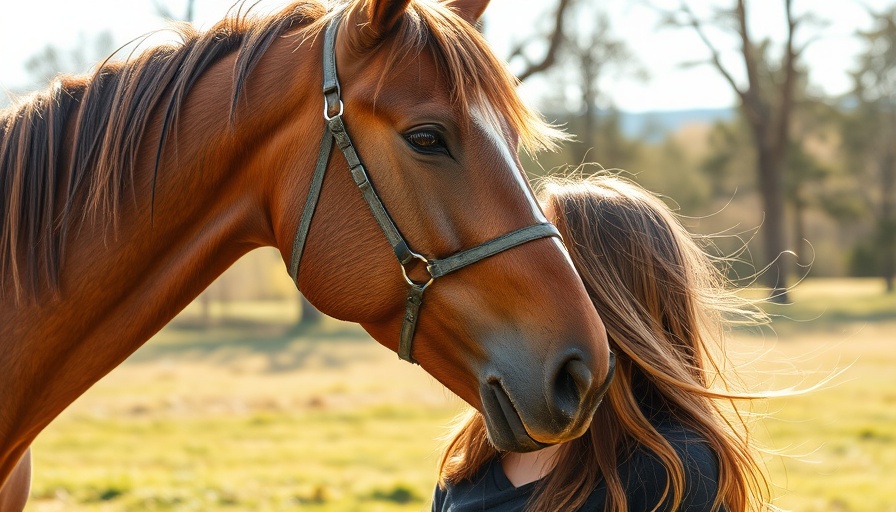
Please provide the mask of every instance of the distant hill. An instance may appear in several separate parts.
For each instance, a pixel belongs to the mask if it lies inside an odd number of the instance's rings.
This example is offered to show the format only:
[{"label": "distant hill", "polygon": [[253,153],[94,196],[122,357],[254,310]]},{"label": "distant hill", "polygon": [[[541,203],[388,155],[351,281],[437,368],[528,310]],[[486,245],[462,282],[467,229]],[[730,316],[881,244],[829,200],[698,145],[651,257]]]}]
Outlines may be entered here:
[{"label": "distant hill", "polygon": [[[620,126],[623,133],[626,137],[651,142],[659,142],[667,135],[678,131],[683,127],[689,125],[711,125],[718,121],[725,121],[734,119],[736,115],[736,108],[718,108],[714,109],[698,109],[640,112],[616,111],[620,118]],[[561,113],[548,112],[543,112],[548,120],[557,121],[564,125],[564,120],[569,120],[571,115],[576,115],[567,112]],[[598,117],[610,115],[610,111],[604,110],[598,113]]]},{"label": "distant hill", "polygon": [[638,113],[620,112],[622,130],[625,135],[632,138],[639,138],[650,141],[659,141],[668,133],[676,132],[685,125],[697,123],[713,124],[717,121],[725,121],[733,119],[736,114],[735,108],[725,109],[698,109],[688,110],[644,112]]}]

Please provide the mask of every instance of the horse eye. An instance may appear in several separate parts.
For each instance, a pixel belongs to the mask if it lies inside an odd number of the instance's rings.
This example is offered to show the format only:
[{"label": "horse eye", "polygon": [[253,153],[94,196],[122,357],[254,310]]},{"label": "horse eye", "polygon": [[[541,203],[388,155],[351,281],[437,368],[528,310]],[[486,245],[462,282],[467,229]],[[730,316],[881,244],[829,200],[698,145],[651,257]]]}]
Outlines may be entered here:
[{"label": "horse eye", "polygon": [[405,138],[414,150],[422,153],[431,154],[437,153],[448,154],[447,147],[441,135],[437,132],[429,130],[423,130],[407,134]]}]

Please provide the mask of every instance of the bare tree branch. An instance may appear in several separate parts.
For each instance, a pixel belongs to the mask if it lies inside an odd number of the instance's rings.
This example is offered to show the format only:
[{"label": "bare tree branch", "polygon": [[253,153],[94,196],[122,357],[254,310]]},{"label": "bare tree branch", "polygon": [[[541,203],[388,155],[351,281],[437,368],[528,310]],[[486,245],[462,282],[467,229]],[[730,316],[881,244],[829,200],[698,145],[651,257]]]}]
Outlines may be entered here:
[{"label": "bare tree branch", "polygon": [[176,18],[170,9],[164,4],[158,0],[154,0],[153,2],[157,15],[162,18],[169,20],[174,20]]},{"label": "bare tree branch", "polygon": [[185,11],[185,15],[184,20],[190,22],[194,21],[194,14],[195,0],[188,0]]},{"label": "bare tree branch", "polygon": [[762,80],[760,76],[756,53],[756,47],[750,36],[747,24],[747,16],[745,0],[738,0],[736,11],[738,30],[741,39],[742,47],[741,51],[743,56],[748,79],[749,86],[742,96],[747,114],[751,118],[754,129],[765,125],[767,113],[762,101]]},{"label": "bare tree branch", "polygon": [[523,45],[518,46],[512,51],[508,60],[515,57],[520,57],[527,61],[526,68],[516,76],[521,82],[532,76],[545,71],[555,64],[557,58],[557,54],[565,39],[565,14],[570,6],[576,0],[559,0],[556,12],[555,12],[553,29],[550,35],[548,48],[543,58],[537,63],[528,62],[523,52]]},{"label": "bare tree branch", "polygon": [[711,62],[729,84],[742,101],[746,102],[745,92],[739,87],[733,76],[722,63],[720,53],[710,40],[703,27],[702,23],[686,2],[682,0],[680,9],[687,17],[686,24],[693,28],[711,54]]},{"label": "bare tree branch", "polygon": [[153,0],[154,7],[158,16],[168,20],[178,20],[192,22],[194,18],[194,12],[195,0],[187,0],[185,8],[185,13],[183,17],[181,17],[174,15],[171,9],[160,0]]},{"label": "bare tree branch", "polygon": [[777,124],[773,130],[773,138],[771,142],[774,146],[775,153],[782,153],[789,139],[788,134],[793,107],[795,86],[797,78],[796,61],[798,57],[794,43],[794,37],[798,23],[794,18],[792,10],[792,0],[785,0],[785,8],[788,30],[784,58],[784,65],[785,77],[781,89],[780,101],[778,111]]}]

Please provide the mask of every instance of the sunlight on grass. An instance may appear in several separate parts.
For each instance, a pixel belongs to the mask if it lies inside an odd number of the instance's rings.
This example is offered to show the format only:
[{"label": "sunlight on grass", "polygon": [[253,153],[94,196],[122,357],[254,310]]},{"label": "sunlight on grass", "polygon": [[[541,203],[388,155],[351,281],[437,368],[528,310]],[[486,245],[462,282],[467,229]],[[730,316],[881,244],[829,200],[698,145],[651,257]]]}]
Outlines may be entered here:
[{"label": "sunlight on grass", "polygon": [[[61,503],[64,510],[102,510],[114,503],[115,510],[289,510],[300,506],[304,510],[348,510],[353,509],[418,510],[428,502],[434,465],[433,444],[451,410],[409,409],[398,411],[368,408],[341,412],[313,411],[251,413],[197,418],[125,418],[100,421],[84,416],[62,420],[63,426],[46,433],[34,452],[39,478],[34,484],[35,510],[48,510],[45,505]],[[406,442],[409,432],[413,434],[413,442]]]},{"label": "sunlight on grass", "polygon": [[[776,504],[786,510],[805,511],[896,511],[896,491],[880,484],[879,475],[891,475],[896,469],[896,393],[893,387],[893,370],[896,366],[896,349],[892,345],[895,323],[880,329],[862,329],[864,334],[845,341],[834,335],[791,336],[765,347],[765,357],[756,366],[762,383],[753,389],[779,389],[791,385],[804,389],[834,376],[819,389],[800,395],[772,399],[758,407],[758,412],[769,415],[757,425],[756,432],[761,443],[774,452],[766,460],[778,498]],[[738,338],[741,343],[772,343]]]}]

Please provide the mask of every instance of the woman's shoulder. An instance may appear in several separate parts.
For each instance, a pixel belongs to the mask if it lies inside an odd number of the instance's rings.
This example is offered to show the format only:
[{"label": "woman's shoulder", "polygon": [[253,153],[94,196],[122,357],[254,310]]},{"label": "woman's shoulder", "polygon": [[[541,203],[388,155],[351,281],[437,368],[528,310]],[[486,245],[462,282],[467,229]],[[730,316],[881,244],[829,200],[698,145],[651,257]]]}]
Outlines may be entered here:
[{"label": "woman's shoulder", "polygon": [[[655,425],[659,434],[668,441],[683,464],[685,489],[680,510],[697,512],[711,510],[718,488],[719,468],[718,457],[703,436],[677,423],[665,422]],[[668,473],[660,458],[652,451],[644,447],[638,447],[619,467],[619,473],[628,498],[630,510],[650,510],[660,501],[669,479]],[[667,496],[665,502],[669,502],[672,496]],[[657,510],[667,510],[663,506]]]},{"label": "woman's shoulder", "polygon": [[689,462],[696,462],[699,466],[710,467],[718,473],[718,461],[715,453],[704,436],[679,423],[670,422],[655,424],[656,431],[668,441],[682,459],[687,467]]},{"label": "woman's shoulder", "polygon": [[[506,512],[523,510],[535,489],[535,483],[515,488],[501,471],[500,464],[496,458],[483,465],[472,479],[448,485],[444,490],[437,486],[434,493],[432,510],[438,512],[446,511],[483,510]],[[677,423],[664,421],[653,424],[658,433],[669,442],[682,462],[684,470],[685,490],[679,511],[696,512],[710,511],[717,492],[719,467],[716,455],[703,436]],[[617,467],[628,502],[627,510],[653,510],[662,499],[669,478],[665,467],[657,455],[645,447],[638,447],[622,460]],[[605,480],[601,481],[591,493],[581,511],[598,511],[604,509],[607,491]],[[655,510],[664,511],[671,510],[670,505],[663,505]],[[671,497],[666,497],[664,503],[669,503]]]},{"label": "woman's shoulder", "polygon": [[493,458],[480,467],[471,479],[447,484],[444,489],[437,484],[434,493],[432,511],[439,512],[487,511],[494,512],[516,512],[525,510],[526,505],[535,487],[535,483],[526,484],[515,488],[503,472],[499,459]]}]

